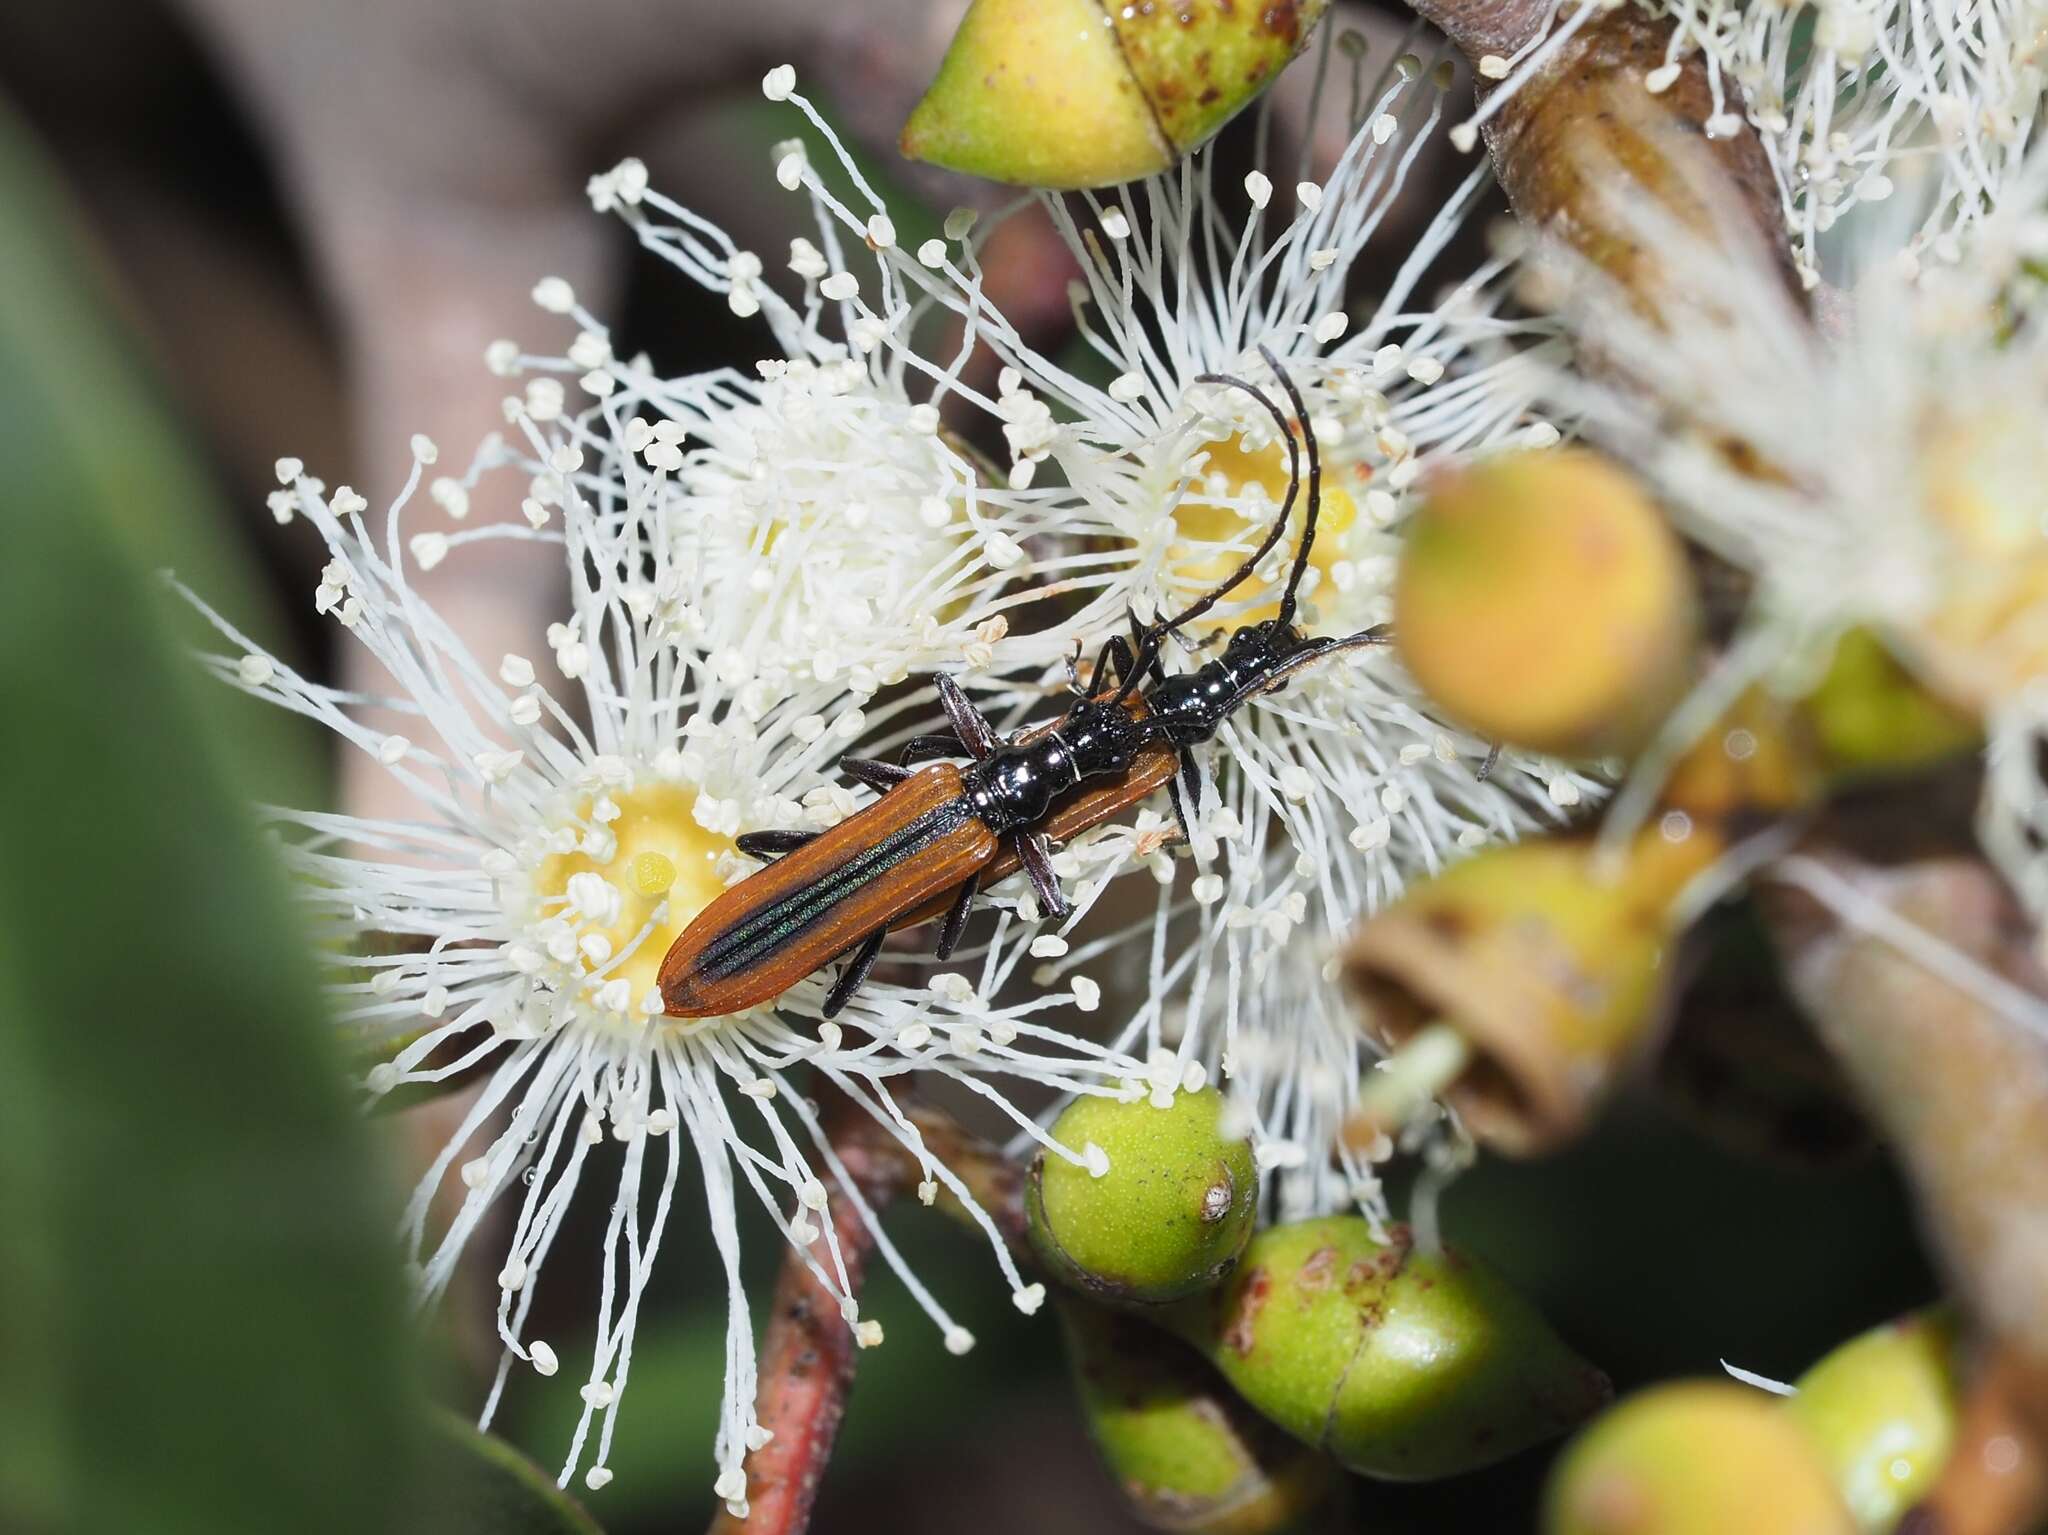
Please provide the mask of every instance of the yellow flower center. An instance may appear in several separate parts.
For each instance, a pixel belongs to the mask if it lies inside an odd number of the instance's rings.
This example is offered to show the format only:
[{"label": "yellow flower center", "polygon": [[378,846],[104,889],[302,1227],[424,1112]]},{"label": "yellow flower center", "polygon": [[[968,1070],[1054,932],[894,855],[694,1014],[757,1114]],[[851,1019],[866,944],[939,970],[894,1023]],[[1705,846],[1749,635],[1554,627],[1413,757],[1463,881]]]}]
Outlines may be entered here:
[{"label": "yellow flower center", "polygon": [[1980,711],[2048,673],[2048,457],[2038,423],[2012,407],[1941,422],[1923,452],[1923,505],[1943,538],[1936,603],[1920,627],[1937,686],[1960,702]]},{"label": "yellow flower center", "polygon": [[[610,857],[602,861],[581,852],[548,857],[538,869],[534,886],[541,914],[559,916],[577,927],[579,964],[586,975],[604,968],[606,980],[623,979],[631,987],[631,1011],[636,1014],[655,985],[660,964],[676,937],[726,887],[716,871],[721,858],[736,847],[730,838],[707,830],[694,820],[695,792],[675,785],[653,785],[611,797],[619,812],[607,825],[616,842]],[[576,907],[571,881],[580,875],[597,875],[617,893],[616,916],[607,921],[585,916]],[[665,912],[629,956],[610,963],[646,927],[666,900]],[[581,806],[580,821],[592,826],[593,801]]]},{"label": "yellow flower center", "polygon": [[[1213,588],[1242,564],[1245,543],[1255,545],[1270,526],[1289,487],[1289,457],[1284,443],[1276,441],[1256,450],[1247,449],[1241,437],[1233,437],[1210,447],[1204,487],[1221,489],[1220,496],[1196,501],[1184,498],[1173,513],[1179,537],[1165,552],[1174,578],[1198,589]],[[1332,566],[1350,557],[1348,533],[1357,519],[1358,506],[1349,492],[1335,481],[1338,473],[1326,461],[1312,564],[1326,579]],[[1244,625],[1274,617],[1306,509],[1306,469],[1304,460],[1304,482],[1290,521],[1291,531],[1275,549],[1281,560],[1273,580],[1254,572],[1230,594],[1229,601],[1259,599],[1231,622]],[[1240,500],[1256,485],[1270,498],[1269,506],[1248,516],[1233,506],[1214,504],[1214,500]],[[1219,475],[1225,486],[1214,485]]]}]

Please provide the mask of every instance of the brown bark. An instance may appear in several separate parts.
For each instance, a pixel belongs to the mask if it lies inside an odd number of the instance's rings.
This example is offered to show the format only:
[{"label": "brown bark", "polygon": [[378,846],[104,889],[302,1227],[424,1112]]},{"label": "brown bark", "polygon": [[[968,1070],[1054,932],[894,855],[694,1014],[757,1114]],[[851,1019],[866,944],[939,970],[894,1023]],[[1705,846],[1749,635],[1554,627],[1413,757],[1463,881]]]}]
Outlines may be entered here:
[{"label": "brown bark", "polygon": [[[1750,215],[1767,248],[1780,253],[1788,286],[1798,292],[1783,238],[1779,197],[1757,133],[1746,124],[1730,136],[1709,140],[1704,127],[1715,110],[1704,63],[1696,54],[1685,61],[1670,87],[1654,96],[1643,86],[1644,75],[1663,65],[1672,25],[1632,5],[1600,13],[1579,29],[1537,75],[1517,87],[1513,96],[1486,125],[1485,133],[1498,176],[1518,216],[1533,230],[1554,236],[1611,275],[1654,310],[1655,261],[1601,203],[1621,180],[1629,180],[1691,225],[1708,227],[1701,172],[1719,172],[1736,204]],[[1475,64],[1488,53],[1505,58],[1536,36],[1546,7],[1537,0],[1410,0],[1414,10],[1440,28]],[[1738,86],[1723,79],[1723,110],[1740,118],[1744,102]],[[1500,89],[1480,80],[1481,100]]]},{"label": "brown bark", "polygon": [[[1765,890],[1762,905],[1785,958],[1786,978],[1913,1184],[1923,1225],[1960,1298],[1998,1351],[2000,1389],[2039,1447],[2048,1443],[2048,1043],[2014,1014],[2040,1010],[2048,989],[2031,925],[1990,867],[1967,858],[1932,859],[1880,869],[1835,851],[1810,850],[1801,868]],[[1883,929],[1894,922],[1930,952],[1911,954]],[[1872,907],[1852,922],[1838,912],[1866,902]]]}]

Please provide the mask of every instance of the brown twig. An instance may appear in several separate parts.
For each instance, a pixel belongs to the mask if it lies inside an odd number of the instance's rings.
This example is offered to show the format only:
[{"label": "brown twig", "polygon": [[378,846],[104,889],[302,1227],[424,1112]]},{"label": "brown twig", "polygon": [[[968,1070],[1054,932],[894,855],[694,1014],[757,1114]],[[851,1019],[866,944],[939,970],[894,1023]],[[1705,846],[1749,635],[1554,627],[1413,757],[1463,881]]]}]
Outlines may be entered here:
[{"label": "brown twig", "polygon": [[[760,1358],[757,1418],[774,1438],[747,1458],[749,1513],[742,1521],[723,1509],[710,1524],[713,1535],[799,1535],[806,1527],[834,1445],[854,1373],[856,1342],[834,1296],[822,1285],[797,1249],[786,1252],[776,1284]],[[900,1170],[892,1160],[878,1164],[868,1152],[860,1129],[869,1122],[856,1107],[839,1097],[826,1106],[824,1120],[828,1137],[869,1205],[879,1211],[901,1187]],[[850,1198],[834,1200],[829,1217],[845,1268],[849,1294],[857,1295],[874,1241],[863,1214]]]},{"label": "brown twig", "polygon": [[[1681,61],[1676,78],[1656,96],[1644,89],[1643,78],[1664,64],[1672,25],[1634,6],[1621,6],[1595,16],[1576,31],[1542,70],[1519,86],[1484,129],[1498,177],[1517,214],[1530,228],[1561,240],[1654,307],[1652,259],[1612,210],[1613,182],[1618,174],[1690,225],[1706,227],[1698,171],[1710,166],[1719,172],[1770,248],[1782,254],[1787,285],[1796,293],[1774,180],[1757,134],[1746,126],[1732,135],[1709,140],[1704,127],[1717,109],[1703,59],[1694,53]],[[1543,0],[1410,0],[1413,10],[1445,32],[1476,67],[1484,56],[1506,57],[1535,39],[1552,7]],[[1723,78],[1721,110],[1739,117],[1744,109],[1740,88]],[[1500,88],[1479,79],[1481,102]]]},{"label": "brown twig", "polygon": [[[711,1535],[801,1535],[806,1528],[844,1416],[858,1353],[855,1337],[833,1297],[793,1248],[782,1261],[760,1354],[757,1415],[774,1438],[747,1458],[749,1513],[741,1520],[722,1510],[710,1525]],[[936,1107],[920,1103],[903,1106],[931,1154],[953,1171],[994,1220],[1009,1246],[1023,1253],[1022,1170]],[[822,1118],[828,1139],[863,1197],[876,1213],[920,1182],[923,1170],[867,1110],[836,1093],[826,1100]],[[874,1241],[865,1219],[850,1198],[833,1200],[830,1217],[852,1295],[858,1295]],[[964,1207],[947,1195],[940,1207],[965,1220]]]}]

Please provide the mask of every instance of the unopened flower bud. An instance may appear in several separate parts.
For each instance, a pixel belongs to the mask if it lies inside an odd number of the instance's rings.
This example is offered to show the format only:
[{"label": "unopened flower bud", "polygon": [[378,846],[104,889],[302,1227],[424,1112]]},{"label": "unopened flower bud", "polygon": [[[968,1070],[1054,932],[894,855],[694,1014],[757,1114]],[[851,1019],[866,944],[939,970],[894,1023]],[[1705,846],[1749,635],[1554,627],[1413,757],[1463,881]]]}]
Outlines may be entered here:
[{"label": "unopened flower bud", "polygon": [[1803,710],[1759,687],[1745,691],[1672,767],[1659,794],[1659,804],[1694,816],[1729,820],[1785,813],[1813,804],[1823,789],[1819,750]]},{"label": "unopened flower bud", "polygon": [[1567,758],[1630,754],[1644,744],[1697,676],[1698,627],[1693,582],[1681,546],[1660,510],[1630,478],[1589,451],[1555,450],[1508,454],[1438,476],[1409,527],[1396,580],[1394,634],[1403,661],[1436,702],[1480,735]]},{"label": "unopened flower bud", "polygon": [[1840,638],[1824,678],[1801,705],[1831,774],[1838,778],[1859,779],[1905,773],[1981,746],[1981,731],[1973,719],[1932,693],[1867,629],[1851,629]]},{"label": "unopened flower bud", "polygon": [[1027,1185],[1026,1203],[1031,1243],[1051,1272],[1071,1286],[1100,1299],[1145,1306],[1170,1301],[1218,1283],[1242,1253],[1256,1213],[1257,1176],[1250,1143],[1224,1134],[1222,1093],[1176,1091],[1164,1108],[1156,1105],[1157,1094],[1128,1101],[1085,1096],[1066,1108],[1050,1131],[1062,1144],[1090,1149],[1084,1166],[1041,1153]]}]

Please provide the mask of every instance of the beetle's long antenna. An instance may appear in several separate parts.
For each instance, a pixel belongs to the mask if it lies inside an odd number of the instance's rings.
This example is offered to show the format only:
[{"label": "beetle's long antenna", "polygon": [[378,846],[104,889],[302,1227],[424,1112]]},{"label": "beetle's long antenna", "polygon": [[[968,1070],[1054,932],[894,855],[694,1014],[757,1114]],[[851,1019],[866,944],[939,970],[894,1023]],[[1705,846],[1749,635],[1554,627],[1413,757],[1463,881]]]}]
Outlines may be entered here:
[{"label": "beetle's long antenna", "polygon": [[1137,638],[1133,662],[1117,692],[1108,703],[1119,706],[1136,687],[1158,653],[1163,637],[1203,614],[1246,579],[1283,536],[1301,485],[1300,446],[1279,406],[1266,393],[1242,378],[1219,374],[1201,374],[1195,381],[1239,390],[1251,396],[1273,419],[1290,451],[1290,483],[1279,512],[1259,545],[1231,575],[1178,615],[1149,625]]},{"label": "beetle's long antenna", "polygon": [[1229,375],[1202,374],[1195,381],[1237,389],[1251,396],[1273,419],[1289,449],[1290,461],[1289,485],[1280,510],[1260,544],[1231,575],[1173,619],[1156,624],[1153,628],[1159,636],[1176,630],[1206,612],[1252,574],[1257,564],[1267,555],[1283,536],[1297,498],[1301,482],[1300,449],[1284,414],[1270,396],[1244,379]]},{"label": "beetle's long antenna", "polygon": [[1296,606],[1297,592],[1309,561],[1315,536],[1320,506],[1321,469],[1319,450],[1304,400],[1293,380],[1270,350],[1263,345],[1258,348],[1293,405],[1305,440],[1308,460],[1308,493],[1303,529],[1296,557],[1280,602],[1275,622],[1277,628],[1286,629],[1291,625]]},{"label": "beetle's long antenna", "polygon": [[1110,702],[1114,706],[1125,701],[1157,654],[1162,638],[1208,611],[1246,579],[1283,536],[1302,485],[1302,439],[1307,442],[1309,496],[1301,542],[1274,621],[1283,628],[1292,624],[1298,586],[1303,578],[1312,547],[1320,504],[1321,460],[1304,401],[1296,385],[1272,351],[1262,344],[1258,349],[1286,393],[1301,425],[1300,439],[1272,397],[1246,380],[1232,375],[1206,373],[1194,381],[1235,389],[1250,395],[1272,417],[1289,452],[1289,484],[1281,508],[1260,544],[1232,574],[1174,618],[1153,623],[1139,637],[1133,666]]}]

